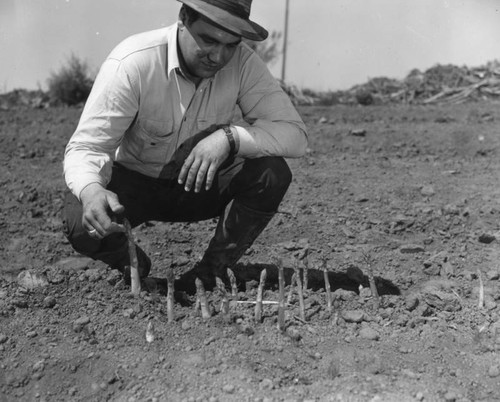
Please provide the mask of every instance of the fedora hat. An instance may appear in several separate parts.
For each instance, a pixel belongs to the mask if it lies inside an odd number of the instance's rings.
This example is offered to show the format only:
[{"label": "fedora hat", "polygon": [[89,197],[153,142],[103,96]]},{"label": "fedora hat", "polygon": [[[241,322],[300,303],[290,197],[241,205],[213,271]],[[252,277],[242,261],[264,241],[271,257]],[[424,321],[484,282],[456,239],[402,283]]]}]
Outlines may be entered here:
[{"label": "fedora hat", "polygon": [[249,19],[252,0],[178,0],[193,9],[216,24],[229,31],[247,39],[258,41],[266,40],[268,34],[267,30]]}]

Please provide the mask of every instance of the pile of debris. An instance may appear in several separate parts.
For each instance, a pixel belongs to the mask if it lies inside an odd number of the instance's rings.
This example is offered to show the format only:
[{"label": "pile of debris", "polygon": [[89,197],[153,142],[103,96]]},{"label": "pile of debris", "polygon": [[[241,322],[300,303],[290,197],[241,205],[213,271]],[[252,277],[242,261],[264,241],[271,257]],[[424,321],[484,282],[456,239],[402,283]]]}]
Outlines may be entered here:
[{"label": "pile of debris", "polygon": [[340,103],[358,104],[388,103],[434,104],[439,103],[460,103],[468,101],[491,99],[500,99],[500,61],[493,61],[484,66],[475,68],[461,67],[450,65],[437,65],[427,70],[423,73],[416,69],[412,70],[404,80],[400,81],[383,77],[370,79],[366,84],[356,86],[338,96]]}]

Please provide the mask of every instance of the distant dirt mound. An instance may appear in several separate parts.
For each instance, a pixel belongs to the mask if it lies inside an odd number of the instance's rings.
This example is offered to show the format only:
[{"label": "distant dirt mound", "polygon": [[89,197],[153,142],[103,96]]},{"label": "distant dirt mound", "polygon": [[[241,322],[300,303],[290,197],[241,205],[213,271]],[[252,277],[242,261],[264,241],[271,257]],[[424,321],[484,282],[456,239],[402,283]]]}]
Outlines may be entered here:
[{"label": "distant dirt mound", "polygon": [[410,103],[414,104],[447,103],[459,103],[484,99],[500,99],[500,61],[493,61],[484,66],[475,68],[461,67],[450,65],[436,65],[422,73],[417,69],[412,70],[405,79],[401,81],[384,77],[379,77],[371,79],[365,84],[355,86],[339,95],[340,103],[354,104],[389,103]]}]

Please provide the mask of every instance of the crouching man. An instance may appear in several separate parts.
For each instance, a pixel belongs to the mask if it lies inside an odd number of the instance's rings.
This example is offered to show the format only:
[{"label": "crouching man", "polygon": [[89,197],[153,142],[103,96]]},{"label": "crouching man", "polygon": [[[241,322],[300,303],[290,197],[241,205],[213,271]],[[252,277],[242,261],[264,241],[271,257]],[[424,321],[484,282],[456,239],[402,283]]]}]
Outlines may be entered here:
[{"label": "crouching man", "polygon": [[[134,227],[146,221],[189,222],[219,217],[218,225],[203,257],[183,278],[182,282],[194,285],[194,276],[200,277],[208,287],[213,286],[214,278],[236,263],[273,217],[290,184],[291,173],[283,157],[301,157],[308,145],[305,126],[288,98],[262,61],[241,39],[263,41],[268,35],[266,30],[249,19],[251,0],[182,0],[178,22],[170,27],[139,34],[126,39],[113,50],[101,67],[76,129],[65,150],[64,173],[68,189],[63,213],[65,234],[75,250],[123,272],[129,264],[126,235],[121,220],[125,216]],[[138,246],[139,274],[143,279],[150,272],[151,260]]]}]

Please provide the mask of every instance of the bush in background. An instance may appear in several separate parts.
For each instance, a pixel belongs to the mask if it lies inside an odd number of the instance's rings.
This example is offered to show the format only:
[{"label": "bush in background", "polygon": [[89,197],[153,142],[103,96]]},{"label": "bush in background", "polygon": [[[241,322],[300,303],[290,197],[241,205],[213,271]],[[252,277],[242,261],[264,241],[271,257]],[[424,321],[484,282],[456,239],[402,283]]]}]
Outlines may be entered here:
[{"label": "bush in background", "polygon": [[91,77],[87,63],[83,61],[73,54],[72,54],[64,65],[56,72],[52,72],[47,81],[48,87],[48,93],[52,103],[61,103],[67,105],[76,105],[86,101],[90,93],[94,81]]}]

